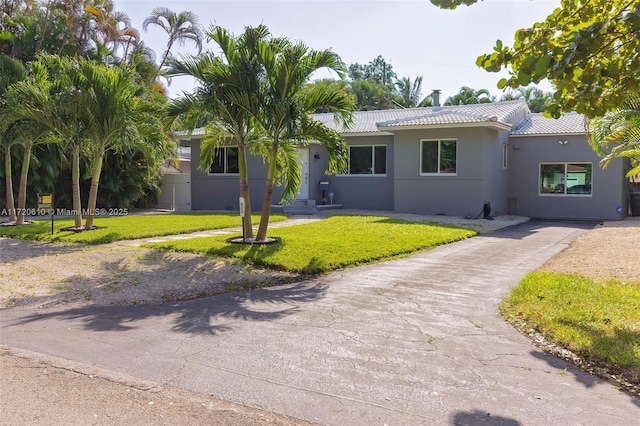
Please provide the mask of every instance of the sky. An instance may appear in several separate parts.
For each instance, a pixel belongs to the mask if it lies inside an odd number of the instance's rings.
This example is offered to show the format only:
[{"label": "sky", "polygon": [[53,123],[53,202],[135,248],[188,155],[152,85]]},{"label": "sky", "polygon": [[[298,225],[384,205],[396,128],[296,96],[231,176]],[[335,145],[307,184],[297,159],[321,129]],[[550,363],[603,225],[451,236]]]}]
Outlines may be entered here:
[{"label": "sky", "polygon": [[[512,46],[515,32],[519,28],[529,27],[535,22],[542,21],[560,4],[560,0],[485,0],[469,7],[461,6],[454,10],[441,10],[426,0],[349,0],[345,1],[327,0],[243,0],[229,1],[207,0],[188,1],[146,0],[114,0],[116,9],[128,14],[135,28],[141,29],[143,41],[160,57],[166,46],[167,36],[159,27],[149,26],[147,33],[142,31],[142,23],[155,7],[167,7],[175,12],[192,11],[199,16],[201,24],[207,29],[212,23],[221,26],[239,36],[246,26],[265,24],[273,35],[301,41],[317,50],[330,49],[339,54],[346,65],[357,62],[365,65],[380,54],[390,63],[399,78],[423,76],[422,97],[430,94],[433,89],[440,89],[442,101],[456,94],[462,86],[488,90],[499,98],[503,92],[495,86],[499,79],[509,73],[489,73],[477,67],[474,62],[479,55],[491,52],[498,39]],[[168,89],[171,98],[194,88],[194,81],[186,76],[173,78]],[[190,43],[174,51],[176,55],[197,53],[195,46]],[[549,83],[543,82],[537,86],[545,90],[551,90]],[[214,44],[207,44],[204,49],[215,50]],[[317,78],[330,77],[329,73],[318,74]]]}]

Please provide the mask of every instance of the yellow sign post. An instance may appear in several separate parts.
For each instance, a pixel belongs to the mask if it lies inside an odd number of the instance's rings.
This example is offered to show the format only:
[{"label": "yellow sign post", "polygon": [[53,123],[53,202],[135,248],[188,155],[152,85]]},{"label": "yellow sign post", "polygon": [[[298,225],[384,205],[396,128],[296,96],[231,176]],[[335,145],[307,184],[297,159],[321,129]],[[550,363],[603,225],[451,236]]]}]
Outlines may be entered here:
[{"label": "yellow sign post", "polygon": [[54,212],[53,194],[49,193],[45,193],[41,194],[37,194],[38,198],[38,212],[46,212],[51,214],[51,233],[53,236],[54,230]]}]

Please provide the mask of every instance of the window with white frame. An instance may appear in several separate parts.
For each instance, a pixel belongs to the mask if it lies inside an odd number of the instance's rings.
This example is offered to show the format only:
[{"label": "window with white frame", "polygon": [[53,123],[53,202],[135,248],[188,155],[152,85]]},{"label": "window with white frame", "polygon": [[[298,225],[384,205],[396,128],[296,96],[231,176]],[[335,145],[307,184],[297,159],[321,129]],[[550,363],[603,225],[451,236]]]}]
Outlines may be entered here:
[{"label": "window with white frame", "polygon": [[235,174],[239,173],[238,160],[238,147],[220,147],[215,150],[213,160],[209,170],[209,174]]},{"label": "window with white frame", "polygon": [[592,195],[592,163],[541,163],[539,173],[539,195]]},{"label": "window with white frame", "polygon": [[433,174],[457,174],[457,140],[451,139],[443,139],[441,140],[421,140],[421,158],[420,173],[428,175]]},{"label": "window with white frame", "polygon": [[348,174],[357,175],[386,175],[386,145],[364,145],[362,146],[349,146],[349,163]]}]

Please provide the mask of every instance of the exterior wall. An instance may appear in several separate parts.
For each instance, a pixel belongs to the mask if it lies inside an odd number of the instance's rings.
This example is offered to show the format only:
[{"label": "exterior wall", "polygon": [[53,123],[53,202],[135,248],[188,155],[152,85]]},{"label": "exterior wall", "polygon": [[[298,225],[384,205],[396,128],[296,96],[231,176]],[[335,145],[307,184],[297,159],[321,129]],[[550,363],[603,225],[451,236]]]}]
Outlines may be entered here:
[{"label": "exterior wall", "polygon": [[[593,219],[617,220],[625,215],[627,202],[628,188],[623,177],[625,172],[625,163],[621,160],[612,161],[605,171],[598,164],[600,160],[589,146],[584,135],[580,136],[563,136],[511,137],[509,144],[509,196],[516,214],[540,218]],[[539,195],[540,163],[547,162],[579,162],[592,163],[592,195]],[[624,210],[622,215],[615,210],[620,206]],[[559,140],[566,140],[567,144],[558,144]]]},{"label": "exterior wall", "polygon": [[507,168],[505,169],[503,165],[503,148],[509,141],[509,135],[507,131],[497,133],[497,138],[488,135],[484,142],[484,183],[483,192],[487,202],[491,203],[491,215],[494,216],[508,214],[508,180],[509,158],[507,158]]},{"label": "exterior wall", "polygon": [[[239,211],[239,175],[210,175],[206,172],[198,169],[197,162],[200,157],[200,139],[192,140],[191,149],[193,163],[191,178],[192,211],[205,210],[220,210]],[[264,189],[267,166],[260,157],[249,155],[247,159],[249,174],[249,186],[252,211],[260,211]],[[274,187],[273,202],[277,203],[282,193],[282,188]]]},{"label": "exterior wall", "polygon": [[[394,155],[395,148],[393,135],[374,135],[370,136],[345,137],[349,146],[376,145],[386,145],[386,176],[358,175],[346,175],[328,176],[322,180],[329,181],[330,190],[335,191],[334,204],[342,204],[344,208],[390,211],[394,211],[394,173],[396,173]],[[326,159],[324,165],[323,172],[326,168]]]},{"label": "exterior wall", "polygon": [[[416,130],[398,131],[395,137],[395,186],[394,195],[395,211],[400,212],[422,214],[438,214],[475,217],[480,213],[485,202],[490,202],[495,215],[496,209],[503,211],[506,203],[506,186],[501,181],[506,177],[501,165],[502,153],[502,140],[508,137],[494,130],[478,128],[458,128],[451,129]],[[447,139],[457,139],[457,176],[420,176],[420,139]]]}]

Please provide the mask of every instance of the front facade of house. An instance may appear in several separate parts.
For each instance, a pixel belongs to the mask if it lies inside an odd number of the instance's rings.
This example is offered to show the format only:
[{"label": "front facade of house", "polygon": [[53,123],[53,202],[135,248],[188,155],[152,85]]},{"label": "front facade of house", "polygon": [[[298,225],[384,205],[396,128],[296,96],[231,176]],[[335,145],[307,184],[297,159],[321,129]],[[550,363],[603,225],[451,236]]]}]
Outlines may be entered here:
[{"label": "front facade of house", "polygon": [[[355,209],[390,211],[401,213],[430,214],[476,217],[481,214],[486,203],[490,203],[492,215],[511,214],[544,218],[589,219],[619,219],[625,216],[628,194],[624,160],[613,161],[605,171],[598,166],[599,159],[586,143],[585,119],[577,114],[568,114],[557,120],[547,119],[538,114],[531,114],[524,100],[486,104],[356,112],[351,128],[338,128],[331,114],[317,114],[316,119],[341,132],[349,147],[349,168],[346,174],[330,176],[324,174],[327,164],[327,152],[318,144],[301,149],[299,158],[303,168],[303,184],[298,199],[316,200],[317,204],[332,203]],[[231,144],[220,150],[209,170],[202,171],[193,166],[191,172],[191,201],[193,210],[238,210],[237,149]],[[266,166],[261,158],[251,156],[248,160],[252,210],[260,210]],[[202,132],[199,128],[191,134],[192,158],[198,159]],[[276,189],[273,200],[277,203],[282,192]]]}]

